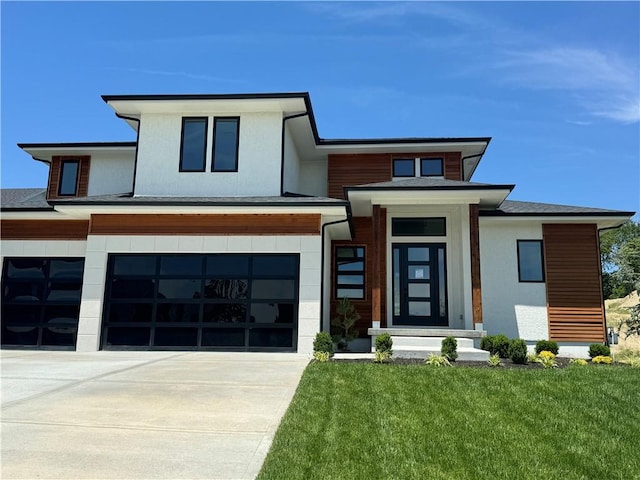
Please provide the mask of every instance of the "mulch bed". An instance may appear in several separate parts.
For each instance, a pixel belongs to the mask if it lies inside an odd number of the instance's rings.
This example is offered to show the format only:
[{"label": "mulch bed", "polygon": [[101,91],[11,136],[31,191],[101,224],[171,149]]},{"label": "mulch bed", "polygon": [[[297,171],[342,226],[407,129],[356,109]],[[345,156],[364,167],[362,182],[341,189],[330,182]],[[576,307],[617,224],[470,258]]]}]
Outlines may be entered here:
[{"label": "mulch bed", "polygon": [[[510,359],[501,359],[502,366],[498,367],[490,367],[487,362],[477,361],[461,361],[451,362],[452,367],[492,368],[499,369],[543,369],[542,365],[537,363],[517,364],[513,363]],[[424,364],[424,360],[415,358],[397,358],[385,363],[397,365],[420,365]],[[372,363],[372,359],[342,359],[338,360],[332,360],[337,362],[358,363]],[[569,366],[571,358],[557,357],[556,360],[559,368],[565,368]],[[629,367],[625,364],[615,363],[610,365],[602,365],[594,364],[597,366]]]}]

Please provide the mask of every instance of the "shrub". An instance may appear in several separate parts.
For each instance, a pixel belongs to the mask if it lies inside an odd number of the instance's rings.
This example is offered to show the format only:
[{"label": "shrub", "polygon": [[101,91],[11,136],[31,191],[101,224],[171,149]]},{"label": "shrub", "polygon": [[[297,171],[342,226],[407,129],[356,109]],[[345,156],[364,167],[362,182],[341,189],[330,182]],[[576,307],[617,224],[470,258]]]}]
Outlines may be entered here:
[{"label": "shrub", "polygon": [[426,358],[424,363],[427,365],[432,366],[440,367],[451,366],[451,364],[445,355],[440,355],[430,354],[428,358]]},{"label": "shrub", "polygon": [[492,341],[492,350],[490,350],[491,354],[498,354],[500,358],[509,358],[509,348],[510,340],[504,334],[494,335]]},{"label": "shrub", "polygon": [[593,363],[600,364],[611,364],[613,359],[609,356],[605,355],[597,355],[599,356],[595,356],[592,360]]},{"label": "shrub", "polygon": [[640,367],[640,351],[635,351],[628,349],[619,349],[615,354],[614,358],[615,362],[620,363],[626,364],[636,368]]},{"label": "shrub", "polygon": [[313,354],[314,359],[319,362],[327,362],[330,360],[331,356],[332,355],[328,352],[320,351],[315,351]]},{"label": "shrub", "polygon": [[589,363],[584,359],[580,358],[573,358],[575,359],[571,359],[569,363],[572,366],[585,366]]},{"label": "shrub", "polygon": [[510,342],[509,351],[509,357],[514,363],[519,364],[527,364],[527,354],[528,354],[526,342],[522,339],[515,339]]},{"label": "shrub", "polygon": [[623,321],[621,325],[626,326],[626,334],[625,339],[632,335],[640,335],[640,304],[638,304],[633,307],[629,308],[630,312],[629,318]]},{"label": "shrub", "polygon": [[594,344],[590,344],[589,349],[589,356],[593,359],[594,357],[601,356],[610,356],[610,349],[607,345],[595,343]]},{"label": "shrub", "polygon": [[448,336],[442,340],[441,349],[441,354],[446,357],[450,361],[455,361],[458,356],[457,351],[457,341],[455,337],[451,336]]},{"label": "shrub", "polygon": [[489,335],[481,338],[480,347],[483,350],[491,352],[493,347],[492,348],[492,344],[493,336]]},{"label": "shrub", "polygon": [[317,333],[313,343],[313,349],[314,353],[319,352],[326,353],[332,356],[333,352],[333,342],[331,336],[326,331]]},{"label": "shrub", "polygon": [[378,335],[375,340],[375,352],[388,352],[389,356],[393,355],[392,354],[392,350],[393,342],[391,336],[387,333],[383,333],[385,334]]},{"label": "shrub", "polygon": [[539,340],[536,344],[535,350],[536,354],[540,354],[542,351],[546,351],[551,352],[555,355],[559,354],[558,353],[559,349],[557,342],[553,341],[543,340]]},{"label": "shrub", "polygon": [[358,337],[359,332],[354,327],[357,322],[361,317],[347,296],[340,301],[336,307],[336,315],[331,321],[332,330],[334,333],[334,339],[342,351],[347,351],[349,343],[353,340]]},{"label": "shrub", "polygon": [[544,350],[539,353],[536,358],[536,362],[540,364],[545,368],[556,368],[558,365],[555,359],[556,355],[553,352]]},{"label": "shrub", "polygon": [[490,355],[490,356],[487,362],[490,367],[497,367],[502,366],[502,364],[498,355],[494,354],[495,355]]},{"label": "shrub", "polygon": [[538,356],[536,353],[531,353],[527,355],[527,361],[531,363],[536,362],[537,362]]},{"label": "shrub", "polygon": [[374,362],[377,363],[384,363],[390,360],[391,358],[391,351],[389,350],[376,350],[375,353]]}]

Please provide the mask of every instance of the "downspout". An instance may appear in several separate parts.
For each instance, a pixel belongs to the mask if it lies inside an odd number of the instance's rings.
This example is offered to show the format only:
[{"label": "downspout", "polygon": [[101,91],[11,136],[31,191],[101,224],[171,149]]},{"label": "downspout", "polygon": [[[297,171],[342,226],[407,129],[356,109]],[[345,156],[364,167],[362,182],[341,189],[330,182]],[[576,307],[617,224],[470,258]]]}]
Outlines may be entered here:
[{"label": "downspout", "polygon": [[283,117],[282,123],[281,144],[281,167],[280,182],[281,186],[280,191],[280,196],[283,196],[285,191],[284,186],[284,176],[285,144],[285,124],[287,120],[293,119],[308,115],[308,111],[305,112],[288,116]]},{"label": "downspout", "polygon": [[321,274],[322,276],[320,284],[320,307],[319,332],[322,332],[323,328],[324,304],[324,290],[325,292],[324,283],[325,255],[325,237],[326,227],[329,226],[343,223],[348,222],[350,223],[351,215],[350,208],[347,213],[347,217],[345,219],[324,223],[321,228]]},{"label": "downspout", "polygon": [[139,140],[141,120],[139,118],[129,117],[115,112],[115,115],[119,118],[136,122],[138,125],[137,131],[135,152],[134,161],[133,181],[132,190],[132,195],[135,196],[135,190],[137,169]]}]

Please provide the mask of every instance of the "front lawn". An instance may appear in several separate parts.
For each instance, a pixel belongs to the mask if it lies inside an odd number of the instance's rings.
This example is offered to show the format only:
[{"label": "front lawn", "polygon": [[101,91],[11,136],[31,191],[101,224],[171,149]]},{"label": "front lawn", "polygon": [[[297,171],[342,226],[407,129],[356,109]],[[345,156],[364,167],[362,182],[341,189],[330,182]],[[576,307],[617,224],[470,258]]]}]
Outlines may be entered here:
[{"label": "front lawn", "polygon": [[640,370],[628,367],[602,366],[572,367],[559,370],[527,370],[450,368],[329,362],[310,364],[304,374],[294,399],[280,426],[258,479],[539,479],[546,478],[577,479],[640,479]]}]

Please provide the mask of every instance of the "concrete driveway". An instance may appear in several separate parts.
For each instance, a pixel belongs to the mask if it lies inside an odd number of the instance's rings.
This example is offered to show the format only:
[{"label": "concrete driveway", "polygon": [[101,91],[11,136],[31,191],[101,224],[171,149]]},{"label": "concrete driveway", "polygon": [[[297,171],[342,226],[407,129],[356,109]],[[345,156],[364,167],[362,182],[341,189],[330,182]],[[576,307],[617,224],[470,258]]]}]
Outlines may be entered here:
[{"label": "concrete driveway", "polygon": [[271,353],[164,352],[97,352],[93,353],[20,351],[1,351],[2,384],[1,479],[63,478],[70,479],[200,479],[252,479],[259,472],[279,423],[291,400],[308,359],[302,355]]}]

